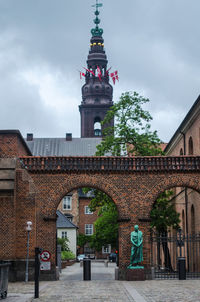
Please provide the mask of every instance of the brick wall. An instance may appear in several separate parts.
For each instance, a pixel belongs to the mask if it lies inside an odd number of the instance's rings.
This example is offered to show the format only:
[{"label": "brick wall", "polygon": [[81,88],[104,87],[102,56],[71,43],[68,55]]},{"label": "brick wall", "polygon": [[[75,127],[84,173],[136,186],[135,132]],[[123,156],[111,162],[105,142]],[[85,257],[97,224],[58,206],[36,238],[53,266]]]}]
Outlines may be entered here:
[{"label": "brick wall", "polygon": [[14,196],[14,192],[10,191],[2,191],[1,189],[0,194],[0,246],[1,254],[0,259],[4,259],[9,260],[15,258],[15,253],[16,243],[15,239],[16,235],[15,218],[15,209]]},{"label": "brick wall", "polygon": [[[186,121],[188,125],[181,129],[177,140],[172,141],[171,144],[170,151],[168,151],[168,155],[173,156],[179,156],[181,148],[184,155],[184,137],[182,133],[181,135],[182,130],[185,134],[185,154],[189,156],[189,139],[192,138],[193,144],[193,155],[198,156],[200,155],[200,117],[199,113],[194,115],[194,113],[192,114],[196,117]],[[188,215],[187,219],[188,223],[188,233],[191,234],[191,226],[193,222],[191,219],[191,213],[192,205],[194,208],[194,214],[195,232],[198,233],[200,232],[200,196],[198,192],[189,189],[187,190],[188,206]],[[179,196],[174,201],[176,207],[176,211],[180,213],[181,225],[182,229],[184,225],[184,232],[186,232],[186,212],[185,191],[185,187],[180,187],[175,189],[175,193]]]},{"label": "brick wall", "polygon": [[[26,254],[25,246],[26,240],[24,228],[25,222],[29,219],[33,221],[33,230],[31,233],[31,240],[30,257],[34,257],[34,248],[36,245],[44,248],[50,251],[52,255],[52,265],[55,266],[56,228],[56,210],[63,196],[71,191],[80,187],[95,187],[107,193],[113,200],[116,203],[121,221],[119,228],[119,247],[120,269],[125,269],[129,263],[131,247],[130,238],[130,234],[135,224],[139,224],[140,228],[143,232],[146,238],[149,234],[149,221],[144,218],[149,218],[149,214],[153,203],[158,195],[165,189],[175,185],[180,186],[186,185],[200,190],[199,173],[183,173],[179,172],[169,173],[118,173],[97,173],[75,172],[54,174],[46,173],[29,173],[23,169],[17,171],[17,208],[16,212],[17,218],[17,243],[16,256],[19,258],[25,258]],[[144,263],[149,266],[150,260],[150,248],[147,244],[144,248]],[[123,218],[131,218],[129,223]],[[0,259],[5,254],[2,249]],[[7,249],[7,242],[3,246]]]},{"label": "brick wall", "polygon": [[31,153],[26,144],[24,140],[21,135],[21,133],[17,130],[0,130],[0,158],[21,157],[19,156],[31,155]]},{"label": "brick wall", "polygon": [[[154,167],[160,158],[148,158],[148,165],[146,170],[129,170],[129,165],[121,166],[114,166],[110,165],[107,159],[109,171],[105,171],[105,164],[101,170],[93,171],[84,170],[82,165],[79,170],[76,165],[73,171],[70,165],[68,169],[63,170],[59,167],[56,171],[49,171],[48,159],[47,157],[45,165],[42,161],[42,169],[29,171],[30,166],[22,164],[22,158],[17,166],[16,171],[15,188],[13,196],[2,196],[0,206],[3,225],[0,235],[1,244],[0,255],[0,259],[8,259],[7,253],[10,249],[9,256],[21,260],[26,258],[26,253],[27,233],[25,229],[27,220],[33,221],[33,228],[30,235],[30,258],[34,259],[34,249],[36,245],[50,251],[52,255],[51,261],[52,269],[50,273],[55,275],[56,255],[56,211],[59,204],[63,197],[74,190],[83,187],[90,187],[99,189],[109,195],[115,203],[117,207],[119,215],[119,263],[121,271],[125,270],[129,264],[131,251],[130,234],[133,230],[135,223],[139,225],[144,234],[144,238],[149,237],[149,215],[154,201],[163,190],[176,186],[182,187],[186,186],[200,192],[199,169],[196,165],[191,170],[191,158],[188,159],[190,165],[181,170],[174,164],[174,167],[170,162],[169,166],[162,166],[160,170]],[[150,246],[144,243],[144,263],[147,268],[150,264]],[[85,163],[92,168],[96,161],[92,158]],[[101,158],[95,158],[98,164]],[[13,247],[13,239],[15,237],[15,246]],[[80,162],[80,158],[73,161]],[[13,232],[15,226],[16,233]],[[112,164],[113,159],[109,160]]]}]

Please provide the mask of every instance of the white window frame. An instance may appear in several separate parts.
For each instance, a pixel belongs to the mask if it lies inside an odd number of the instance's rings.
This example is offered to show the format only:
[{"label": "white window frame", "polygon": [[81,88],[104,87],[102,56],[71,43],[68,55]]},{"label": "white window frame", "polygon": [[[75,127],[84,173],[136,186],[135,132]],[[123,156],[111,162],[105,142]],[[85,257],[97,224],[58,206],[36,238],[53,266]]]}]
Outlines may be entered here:
[{"label": "white window frame", "polygon": [[85,235],[89,236],[93,235],[93,224],[85,224]]},{"label": "white window frame", "polygon": [[66,239],[67,237],[67,231],[62,231],[61,233],[62,239]]},{"label": "white window frame", "polygon": [[102,246],[102,254],[110,254],[111,252],[111,244],[107,244],[109,245]]},{"label": "white window frame", "polygon": [[85,213],[86,215],[90,215],[94,213],[92,211],[91,213],[89,206],[85,206]]},{"label": "white window frame", "polygon": [[72,208],[72,196],[67,195],[67,196],[64,197],[62,201],[63,210],[71,210]]}]

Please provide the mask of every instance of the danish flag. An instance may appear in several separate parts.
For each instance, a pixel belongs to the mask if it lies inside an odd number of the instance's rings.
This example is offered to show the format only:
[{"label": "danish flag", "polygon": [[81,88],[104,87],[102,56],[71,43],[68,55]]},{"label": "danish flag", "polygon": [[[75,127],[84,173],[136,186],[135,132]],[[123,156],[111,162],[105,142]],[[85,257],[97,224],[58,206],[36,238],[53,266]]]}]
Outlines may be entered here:
[{"label": "danish flag", "polygon": [[101,76],[102,76],[100,68],[97,66],[97,72],[100,82],[101,80]]},{"label": "danish flag", "polygon": [[91,70],[84,67],[83,68],[94,76],[95,76],[95,73]]},{"label": "danish flag", "polygon": [[114,86],[117,79],[119,82],[118,71],[116,71],[110,74],[111,79],[112,78],[114,84]]},{"label": "danish flag", "polygon": [[85,77],[85,73],[84,73],[80,71],[80,79],[82,79],[82,76]]}]

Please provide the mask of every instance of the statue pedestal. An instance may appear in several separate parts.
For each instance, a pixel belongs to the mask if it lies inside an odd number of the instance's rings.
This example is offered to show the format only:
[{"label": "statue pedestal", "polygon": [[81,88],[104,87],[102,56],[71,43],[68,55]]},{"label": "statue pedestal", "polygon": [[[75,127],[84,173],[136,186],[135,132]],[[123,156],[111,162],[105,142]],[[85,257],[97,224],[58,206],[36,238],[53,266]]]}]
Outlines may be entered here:
[{"label": "statue pedestal", "polygon": [[134,267],[130,266],[127,268],[126,275],[126,281],[145,281],[144,267],[142,266],[136,266]]}]

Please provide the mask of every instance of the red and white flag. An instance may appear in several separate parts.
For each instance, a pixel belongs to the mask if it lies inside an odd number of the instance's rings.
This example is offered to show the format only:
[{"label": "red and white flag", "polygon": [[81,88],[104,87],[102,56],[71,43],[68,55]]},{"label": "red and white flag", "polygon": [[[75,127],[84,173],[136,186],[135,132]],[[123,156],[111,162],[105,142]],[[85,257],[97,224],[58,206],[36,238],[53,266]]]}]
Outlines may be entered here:
[{"label": "red and white flag", "polygon": [[111,67],[106,71],[106,75],[109,75],[109,72],[112,67]]},{"label": "red and white flag", "polygon": [[101,80],[101,78],[102,74],[100,69],[97,65],[97,72],[100,82]]},{"label": "red and white flag", "polygon": [[116,71],[110,74],[111,79],[112,78],[114,84],[114,86],[117,79],[119,82],[118,71]]},{"label": "red and white flag", "polygon": [[85,73],[84,73],[80,71],[80,79],[82,79],[82,76],[85,77]]},{"label": "red and white flag", "polygon": [[84,67],[83,68],[94,76],[95,76],[95,73],[91,70]]}]

